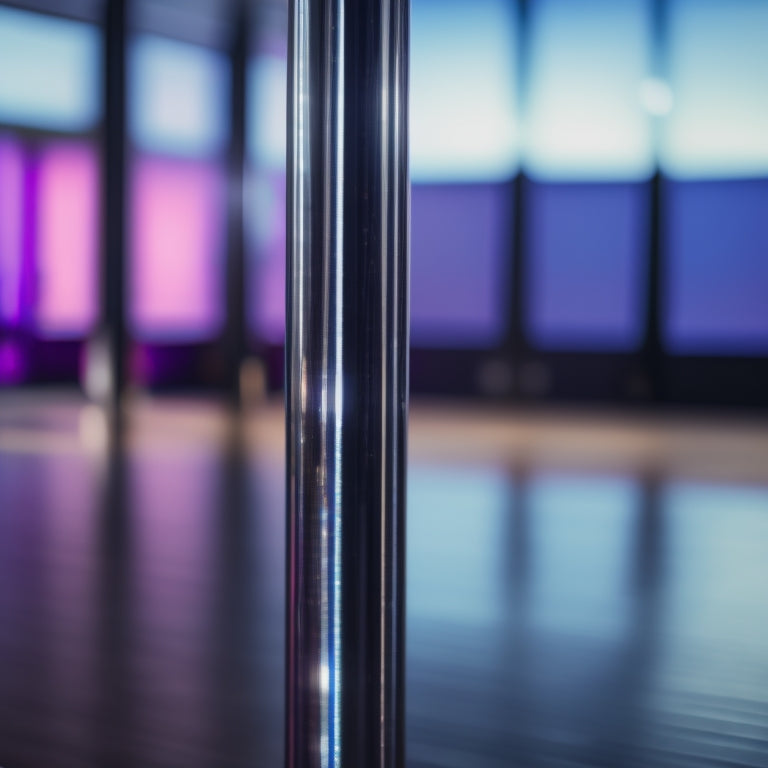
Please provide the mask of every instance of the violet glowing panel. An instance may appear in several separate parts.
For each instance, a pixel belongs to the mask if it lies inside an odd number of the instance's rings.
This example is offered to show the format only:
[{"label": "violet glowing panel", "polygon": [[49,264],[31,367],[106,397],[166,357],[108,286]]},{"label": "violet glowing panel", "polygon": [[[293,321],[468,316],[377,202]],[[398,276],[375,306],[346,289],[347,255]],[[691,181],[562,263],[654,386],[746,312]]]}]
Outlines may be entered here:
[{"label": "violet glowing panel", "polygon": [[444,347],[490,347],[501,341],[506,329],[505,315],[508,251],[512,205],[512,190],[508,185],[478,184],[474,185],[415,185],[412,190],[411,251],[411,337],[413,346]]},{"label": "violet glowing panel", "polygon": [[37,291],[36,324],[40,333],[47,336],[82,336],[92,328],[98,313],[99,174],[97,154],[93,147],[83,144],[50,144],[39,156],[37,186]]},{"label": "violet glowing panel", "polygon": [[695,354],[768,354],[768,179],[757,180],[690,182],[667,182],[665,198],[666,202],[664,251],[667,255],[665,331],[666,345],[671,352]]},{"label": "violet glowing panel", "polygon": [[642,338],[645,318],[642,311],[646,269],[648,186],[641,184],[554,184],[530,183],[526,238],[529,257],[527,291],[527,332],[532,344],[543,349],[573,349],[603,351],[627,351],[637,348]]},{"label": "violet glowing panel", "polygon": [[285,207],[286,183],[284,172],[274,170],[270,172],[254,173],[249,186],[248,206],[250,212],[247,219],[251,229],[249,235],[254,245],[249,273],[251,282],[250,294],[254,299],[249,304],[249,325],[256,331],[259,338],[269,343],[280,344],[284,343],[285,329],[286,232],[285,227],[286,211]]},{"label": "violet glowing panel", "polygon": [[148,157],[138,159],[133,163],[131,201],[131,324],[135,336],[146,340],[189,341],[211,338],[221,330],[224,317],[223,303],[225,180],[223,173],[216,163]]},{"label": "violet glowing panel", "polygon": [[16,325],[20,317],[23,221],[24,158],[20,144],[9,137],[0,137],[0,326]]}]

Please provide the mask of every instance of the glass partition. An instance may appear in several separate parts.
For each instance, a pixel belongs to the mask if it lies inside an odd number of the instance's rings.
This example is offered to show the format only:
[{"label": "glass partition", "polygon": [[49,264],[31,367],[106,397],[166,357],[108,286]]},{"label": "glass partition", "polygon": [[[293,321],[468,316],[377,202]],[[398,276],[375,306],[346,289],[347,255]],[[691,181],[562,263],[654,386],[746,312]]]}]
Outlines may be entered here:
[{"label": "glass partition", "polygon": [[134,37],[129,52],[129,131],[134,150],[131,168],[130,221],[130,326],[137,340],[176,343],[214,339],[223,326],[225,316],[223,279],[226,242],[226,181],[224,161],[229,132],[228,116],[229,66],[225,55],[214,50],[153,35],[142,35]]},{"label": "glass partition", "polygon": [[669,76],[675,102],[666,124],[661,147],[662,168],[671,179],[665,188],[664,231],[663,249],[666,258],[665,341],[671,353],[722,355],[752,355],[768,353],[768,137],[768,47],[765,43],[765,31],[768,27],[768,4],[760,0],[714,0],[704,3],[687,0],[675,0],[669,4]]},{"label": "glass partition", "polygon": [[648,181],[655,169],[652,122],[642,96],[652,72],[653,36],[651,4],[648,0],[588,0],[534,0],[529,7],[526,130],[524,167],[528,176],[525,227],[527,297],[525,325],[529,342],[537,349],[626,352],[636,350],[642,342],[645,320],[648,202]]}]

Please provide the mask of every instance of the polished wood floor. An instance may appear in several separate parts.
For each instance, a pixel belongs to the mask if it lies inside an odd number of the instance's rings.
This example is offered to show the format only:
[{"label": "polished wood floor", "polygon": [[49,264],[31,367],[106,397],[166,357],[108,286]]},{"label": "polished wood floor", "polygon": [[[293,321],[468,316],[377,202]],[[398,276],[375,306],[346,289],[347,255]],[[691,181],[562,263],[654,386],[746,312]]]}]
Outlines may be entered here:
[{"label": "polished wood floor", "polygon": [[[518,413],[416,404],[412,418],[408,524],[408,763],[411,768],[461,768],[601,766],[768,766],[768,422],[710,418]],[[137,403],[124,449],[107,451],[101,414],[72,397],[0,397],[0,764],[1,768],[278,766],[282,765],[284,501],[282,415],[277,405],[257,409],[235,429],[222,411],[204,403]]]}]

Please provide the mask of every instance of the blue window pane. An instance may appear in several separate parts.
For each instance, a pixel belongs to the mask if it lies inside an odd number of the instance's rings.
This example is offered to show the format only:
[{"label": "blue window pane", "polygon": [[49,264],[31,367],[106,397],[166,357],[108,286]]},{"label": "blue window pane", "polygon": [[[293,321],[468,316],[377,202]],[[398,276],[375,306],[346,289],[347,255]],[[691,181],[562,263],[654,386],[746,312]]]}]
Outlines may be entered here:
[{"label": "blue window pane", "polygon": [[59,131],[81,131],[92,128],[99,117],[100,35],[94,26],[0,7],[0,122]]},{"label": "blue window pane", "polygon": [[204,156],[217,153],[225,147],[229,129],[227,115],[229,68],[225,57],[221,54],[205,48],[152,36],[140,36],[133,42],[130,52],[130,126],[132,137],[142,149],[159,153],[186,156]]},{"label": "blue window pane", "polygon": [[436,186],[414,185],[412,193],[411,337],[414,345],[437,347],[488,347],[499,343],[506,328],[504,304],[509,217],[512,205],[511,188],[507,185],[466,185]]},{"label": "blue window pane", "polygon": [[768,179],[734,181],[685,182],[677,181],[667,183],[664,251],[667,256],[666,297],[666,343],[673,352],[739,354],[768,352]]},{"label": "blue window pane", "polygon": [[508,0],[414,0],[412,7],[411,36],[411,81],[410,85],[411,167],[413,180],[422,182],[451,181],[506,180],[516,172],[518,164],[518,131],[516,109],[516,78],[515,49],[516,27],[515,4]]},{"label": "blue window pane", "polygon": [[650,118],[644,108],[642,97],[652,64],[651,6],[648,0],[585,0],[536,0],[530,4],[530,65],[524,165],[534,177],[547,180],[645,179],[653,172],[653,156]]},{"label": "blue window pane", "polygon": [[674,107],[668,118],[661,149],[662,166],[669,173],[681,178],[738,177],[768,175],[768,2],[760,0],[675,0],[669,4],[669,75],[674,97]]},{"label": "blue window pane", "polygon": [[287,62],[285,56],[264,55],[250,61],[248,71],[248,152],[250,160],[264,170],[279,170],[285,168],[286,150],[286,134]]},{"label": "blue window pane", "polygon": [[647,186],[643,184],[550,184],[534,183],[529,186],[529,213],[527,221],[527,242],[529,258],[527,330],[532,342],[541,348],[560,349],[595,349],[624,351],[636,348],[641,341],[644,319],[641,307],[647,246]]}]

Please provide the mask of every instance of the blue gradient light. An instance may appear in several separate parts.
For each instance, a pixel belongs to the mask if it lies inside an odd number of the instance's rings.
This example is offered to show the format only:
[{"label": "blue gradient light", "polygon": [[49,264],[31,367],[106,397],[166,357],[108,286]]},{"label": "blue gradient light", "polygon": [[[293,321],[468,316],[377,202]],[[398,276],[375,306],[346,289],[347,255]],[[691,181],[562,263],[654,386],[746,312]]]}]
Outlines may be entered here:
[{"label": "blue gradient light", "polygon": [[91,128],[99,117],[99,80],[101,69],[99,65],[100,37],[96,28],[90,25],[0,7],[0,122],[58,131],[83,131]]},{"label": "blue gradient light", "polygon": [[411,173],[414,181],[486,181],[505,180],[514,175],[518,167],[519,130],[516,109],[516,71],[515,46],[517,19],[510,0],[414,0],[412,7],[411,30],[410,135],[411,145]]},{"label": "blue gradient light", "polygon": [[227,115],[229,68],[225,57],[220,53],[201,47],[153,36],[142,36],[135,39],[130,49],[130,126],[132,137],[142,149],[169,155],[201,157],[212,155],[222,150],[226,143],[229,130]]},{"label": "blue gradient light", "polygon": [[543,180],[642,180],[653,172],[654,162],[650,119],[643,105],[643,85],[651,73],[652,57],[651,9],[648,0],[584,0],[538,0],[530,5],[530,63],[524,165],[533,177]]},{"label": "blue gradient light", "polygon": [[764,0],[675,0],[669,4],[669,78],[676,103],[667,120],[660,153],[662,166],[669,174],[681,178],[712,178],[768,175],[768,3]]},{"label": "blue gradient light", "polygon": [[287,63],[285,58],[272,55],[264,55],[254,59],[249,63],[247,84],[248,92],[247,102],[248,106],[248,156],[259,168],[273,170],[285,169],[286,151],[286,106],[287,84]]}]

